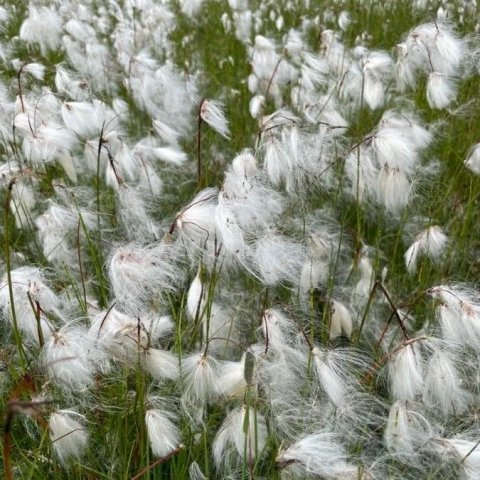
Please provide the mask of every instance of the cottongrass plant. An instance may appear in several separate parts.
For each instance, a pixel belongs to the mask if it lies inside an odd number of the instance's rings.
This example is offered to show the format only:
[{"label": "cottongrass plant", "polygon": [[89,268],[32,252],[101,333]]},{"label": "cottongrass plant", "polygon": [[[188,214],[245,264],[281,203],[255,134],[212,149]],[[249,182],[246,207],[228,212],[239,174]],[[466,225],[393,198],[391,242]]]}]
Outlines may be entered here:
[{"label": "cottongrass plant", "polygon": [[479,195],[478,106],[475,99],[480,51],[474,1],[364,3],[356,10],[345,2],[325,1],[320,10],[308,2],[132,1],[67,2],[0,6],[0,182],[2,210],[0,389],[3,395],[3,477],[51,478],[300,479],[362,480],[458,478],[477,479],[480,466],[479,399],[480,306],[476,210]]}]

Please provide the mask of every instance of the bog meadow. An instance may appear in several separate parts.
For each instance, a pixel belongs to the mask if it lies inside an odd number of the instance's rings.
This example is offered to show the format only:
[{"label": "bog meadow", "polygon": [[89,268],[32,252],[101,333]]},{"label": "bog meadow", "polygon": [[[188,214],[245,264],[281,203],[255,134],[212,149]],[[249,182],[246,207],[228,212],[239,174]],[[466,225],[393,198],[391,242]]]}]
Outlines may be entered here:
[{"label": "bog meadow", "polygon": [[0,365],[2,477],[6,479],[342,480],[480,480],[480,21],[476,0],[52,0],[8,1],[0,6]]}]

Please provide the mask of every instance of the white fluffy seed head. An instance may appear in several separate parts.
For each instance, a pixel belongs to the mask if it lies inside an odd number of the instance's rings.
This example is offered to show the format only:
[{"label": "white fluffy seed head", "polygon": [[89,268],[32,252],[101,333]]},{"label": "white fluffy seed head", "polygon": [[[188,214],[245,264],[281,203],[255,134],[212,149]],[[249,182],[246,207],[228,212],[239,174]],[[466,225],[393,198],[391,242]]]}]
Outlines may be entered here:
[{"label": "white fluffy seed head", "polygon": [[277,456],[276,460],[278,467],[290,470],[300,478],[301,475],[316,476],[331,480],[343,478],[355,478],[358,473],[358,469],[352,464],[348,462],[347,454],[344,447],[339,442],[338,435],[328,432],[318,432],[306,436],[298,440],[287,448],[281,450]]},{"label": "white fluffy seed head", "polygon": [[388,366],[388,370],[390,382],[390,387],[393,398],[397,400],[414,400],[422,393],[424,385],[424,376],[423,359],[418,342],[414,342],[401,347],[391,358]]},{"label": "white fluffy seed head", "polygon": [[84,426],[85,417],[75,412],[67,410],[58,410],[50,415],[48,423],[50,436],[54,450],[62,463],[66,463],[69,458],[77,458],[81,457],[88,443],[88,433]]},{"label": "white fluffy seed head", "polygon": [[300,244],[294,242],[282,235],[272,232],[268,232],[256,241],[254,255],[254,271],[257,271],[260,279],[266,284],[270,286],[283,283],[287,283],[298,284],[306,255],[304,247]]},{"label": "white fluffy seed head", "polygon": [[425,255],[434,261],[438,261],[441,257],[448,243],[448,237],[443,233],[443,229],[439,226],[431,226],[417,236],[413,244],[409,247],[404,256],[405,261],[408,272],[412,274],[416,271],[418,259],[421,255]]},{"label": "white fluffy seed head", "polygon": [[145,353],[144,361],[146,370],[151,374],[154,379],[160,381],[165,379],[176,380],[179,375],[179,360],[177,355],[170,352],[157,349],[149,348]]},{"label": "white fluffy seed head", "polygon": [[[47,341],[51,334],[55,329],[54,324],[50,318],[50,314],[56,318],[64,319],[59,309],[59,300],[56,295],[47,285],[45,277],[40,269],[31,267],[21,267],[10,271],[14,301],[15,315],[17,321],[17,325],[24,335],[27,342],[33,342],[40,344],[40,336],[43,336],[43,340]],[[0,286],[0,305],[4,312],[5,318],[7,318],[13,323],[13,313],[10,300],[7,275],[5,275]],[[37,315],[40,317],[37,322]]]},{"label": "white fluffy seed head", "polygon": [[204,99],[201,104],[200,109],[200,118],[204,121],[212,128],[218,133],[222,136],[228,139],[230,134],[227,120],[225,117],[223,110],[223,105],[220,101]]},{"label": "white fluffy seed head", "polygon": [[44,346],[41,357],[41,362],[50,378],[62,386],[72,390],[83,390],[90,386],[93,382],[95,368],[93,363],[90,358],[96,356],[92,351],[94,347],[92,340],[83,328],[67,326],[52,334]]},{"label": "white fluffy seed head", "polygon": [[193,254],[201,252],[205,249],[212,253],[214,246],[216,235],[215,211],[218,203],[218,191],[213,188],[206,188],[198,193],[191,202],[180,211],[176,216],[174,224],[180,238],[187,251]]},{"label": "white fluffy seed head", "polygon": [[228,465],[231,453],[231,449],[234,449],[234,455],[243,460],[246,451],[248,461],[254,461],[256,452],[261,453],[265,446],[267,435],[267,431],[264,418],[251,407],[242,406],[233,410],[228,414],[216,435],[212,448],[214,461],[218,469]]},{"label": "white fluffy seed head", "polygon": [[248,385],[245,379],[245,366],[243,361],[237,362],[225,361],[221,363],[218,386],[219,386],[219,394],[229,398],[243,398],[245,394]]},{"label": "white fluffy seed head", "polygon": [[182,274],[176,263],[177,252],[172,245],[163,242],[149,247],[144,247],[132,244],[121,247],[114,251],[110,258],[108,271],[113,291],[119,305],[124,311],[135,314],[149,309],[149,303],[160,297],[162,293],[174,291],[179,284]]},{"label": "white fluffy seed head", "polygon": [[352,332],[353,327],[353,323],[351,314],[347,307],[342,303],[333,299],[331,308],[330,327],[330,338],[342,335],[343,334],[348,337],[350,337]]},{"label": "white fluffy seed head", "polygon": [[178,428],[173,422],[176,418],[176,416],[169,412],[164,412],[157,409],[148,409],[145,414],[145,420],[149,442],[154,456],[158,458],[162,458],[165,457],[181,446],[180,441],[180,433]]},{"label": "white fluffy seed head", "polygon": [[398,169],[385,166],[380,169],[377,181],[376,190],[376,194],[378,202],[384,205],[387,210],[392,213],[397,213],[407,205],[413,193],[413,186],[406,174]]},{"label": "white fluffy seed head", "polygon": [[421,445],[427,440],[430,433],[430,427],[426,419],[418,413],[407,409],[406,402],[400,401],[395,401],[390,410],[384,434],[384,441],[389,451],[405,458],[411,458],[420,445]]},{"label": "white fluffy seed head", "polygon": [[456,367],[452,358],[445,352],[437,349],[430,359],[428,364],[423,395],[423,400],[426,405],[440,411],[442,415],[447,416],[451,414],[456,415],[463,414],[473,400],[472,394],[463,388],[463,381]]},{"label": "white fluffy seed head", "polygon": [[474,173],[478,175],[480,174],[480,143],[476,143],[470,150],[466,160],[465,161],[465,166],[469,169]]},{"label": "white fluffy seed head", "polygon": [[187,404],[202,406],[215,400],[218,394],[219,389],[218,384],[219,365],[217,360],[210,356],[205,355],[202,353],[197,353],[184,358],[181,365],[181,370],[183,377],[184,388],[183,399]]},{"label": "white fluffy seed head", "polygon": [[453,102],[454,102],[457,96],[457,89],[453,79],[437,72],[432,72],[428,77],[426,94],[428,103],[431,108],[438,109],[442,109],[448,107]]}]

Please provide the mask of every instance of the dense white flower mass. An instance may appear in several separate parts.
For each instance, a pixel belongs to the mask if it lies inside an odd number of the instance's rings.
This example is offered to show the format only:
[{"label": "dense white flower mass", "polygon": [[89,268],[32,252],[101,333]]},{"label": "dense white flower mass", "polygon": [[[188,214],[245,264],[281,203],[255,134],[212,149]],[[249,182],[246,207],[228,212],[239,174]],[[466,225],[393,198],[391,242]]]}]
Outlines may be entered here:
[{"label": "dense white flower mass", "polygon": [[2,249],[0,260],[0,392],[5,400],[5,427],[2,439],[5,478],[104,478],[382,480],[479,479],[480,466],[480,314],[478,217],[480,160],[478,90],[480,46],[476,1],[468,0],[362,1],[360,6],[344,0],[318,2],[223,0],[65,0],[8,2],[0,7],[0,233]]}]

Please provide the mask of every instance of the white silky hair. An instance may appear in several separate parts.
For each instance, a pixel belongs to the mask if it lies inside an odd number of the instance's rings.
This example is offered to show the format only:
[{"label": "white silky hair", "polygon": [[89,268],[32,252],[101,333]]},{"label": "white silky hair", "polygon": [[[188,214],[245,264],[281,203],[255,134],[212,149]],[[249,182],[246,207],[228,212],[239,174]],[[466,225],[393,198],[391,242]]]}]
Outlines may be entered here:
[{"label": "white silky hair", "polygon": [[474,292],[460,285],[441,285],[441,286],[430,288],[427,292],[435,298],[439,298],[442,302],[436,309],[436,315],[440,323],[442,338],[447,341],[468,345],[476,351],[480,351],[480,304]]},{"label": "white silky hair", "polygon": [[[160,340],[169,335],[173,329],[173,322],[169,316],[159,316],[149,313],[144,316],[138,317],[126,315],[113,306],[109,309],[99,312],[92,318],[89,335],[95,343],[96,347],[102,350],[107,360],[112,359],[131,364],[138,360],[140,352],[142,353],[152,345],[156,345]],[[103,367],[109,361],[102,360]]]},{"label": "white silky hair", "polygon": [[422,394],[425,380],[424,361],[420,347],[418,342],[414,342],[399,347],[397,351],[391,356],[388,365],[388,373],[392,397],[396,400],[414,400]]},{"label": "white silky hair", "polygon": [[363,95],[365,101],[369,107],[373,110],[383,106],[385,99],[385,91],[386,85],[390,79],[393,69],[393,61],[390,55],[385,52],[379,51],[371,51],[362,56],[362,66],[364,78]]},{"label": "white silky hair", "polygon": [[267,435],[267,430],[264,418],[261,414],[255,411],[253,407],[248,407],[244,405],[230,411],[223,422],[218,431],[213,442],[212,449],[214,463],[218,469],[226,468],[227,470],[232,467],[228,464],[230,460],[229,450],[233,447],[238,457],[242,460],[246,454],[248,461],[254,461],[257,451],[260,455],[265,446]]},{"label": "white silky hair", "polygon": [[432,434],[432,429],[426,418],[417,412],[408,408],[408,403],[404,401],[397,401],[391,406],[384,432],[384,441],[388,450],[407,461],[412,461],[417,451],[429,438]]},{"label": "white silky hair", "polygon": [[118,203],[117,217],[119,224],[123,228],[126,239],[137,243],[143,245],[148,241],[158,241],[161,237],[161,233],[159,225],[155,222],[147,208],[147,200],[143,186],[135,187],[130,187],[123,183],[116,191],[116,200]]},{"label": "white silky hair", "polygon": [[94,380],[94,375],[96,371],[95,365],[90,359],[96,355],[92,351],[94,348],[94,344],[86,329],[75,325],[69,324],[52,334],[43,347],[41,355],[41,364],[46,371],[49,377],[56,383],[69,390],[77,391],[81,391],[86,389],[92,385]]},{"label": "white silky hair", "polygon": [[240,262],[244,260],[246,246],[243,232],[236,219],[234,208],[225,196],[223,192],[220,192],[218,199],[218,203],[215,212],[216,227],[222,242],[222,247],[229,253],[239,258]]},{"label": "white silky hair", "polygon": [[158,349],[150,348],[146,350],[144,360],[145,368],[155,380],[161,381],[165,379],[172,380],[176,380],[179,376],[179,357],[174,353]]},{"label": "white silky hair", "polygon": [[209,254],[214,254],[214,246],[216,235],[215,211],[218,203],[218,191],[214,188],[206,188],[198,193],[190,203],[180,210],[175,217],[175,226],[182,244],[190,255],[199,255],[205,248]]},{"label": "white silky hair", "polygon": [[187,161],[188,157],[186,153],[182,151],[179,147],[173,146],[166,147],[158,147],[153,149],[153,153],[157,159],[172,165],[179,166],[183,165]]},{"label": "white silky hair", "polygon": [[380,171],[378,175],[376,189],[376,197],[379,203],[383,204],[387,211],[396,214],[405,207],[406,207],[413,195],[413,186],[406,174],[397,168],[391,168],[385,165]]},{"label": "white silky hair", "polygon": [[480,143],[477,143],[471,148],[467,157],[465,161],[465,166],[475,174],[478,175],[480,174]]},{"label": "white silky hair", "polygon": [[452,29],[448,24],[439,21],[420,25],[411,30],[405,41],[396,48],[399,54],[397,62],[397,81],[402,91],[408,86],[414,87],[416,83],[416,73],[420,72],[427,74],[434,72],[444,75],[456,75],[464,59],[465,49],[465,41],[456,37]]},{"label": "white silky hair", "polygon": [[181,134],[173,128],[166,123],[158,119],[154,119],[152,123],[154,129],[156,133],[160,138],[164,142],[173,147],[177,146],[179,140],[181,136]]},{"label": "white silky hair", "polygon": [[256,240],[254,245],[253,262],[252,269],[265,284],[272,286],[277,284],[288,283],[295,285],[299,282],[303,264],[305,260],[306,256],[305,248],[300,244],[293,241],[284,236],[269,230],[263,236]]},{"label": "white silky hair", "polygon": [[360,273],[360,277],[355,286],[353,290],[352,297],[352,304],[357,307],[361,307],[368,299],[374,284],[374,271],[372,263],[370,259],[363,253],[359,258],[357,267]]},{"label": "white silky hair", "polygon": [[320,431],[304,436],[288,447],[280,450],[277,456],[276,461],[280,468],[286,468],[293,471],[294,475],[303,479],[302,474],[320,476],[328,480],[332,480],[340,478],[354,478],[358,474],[358,470],[356,466],[348,462],[348,457],[344,447],[339,441],[338,435],[332,432],[324,431]]},{"label": "white silky hair", "polygon": [[380,169],[376,160],[373,149],[369,146],[362,144],[347,156],[345,162],[345,173],[350,182],[349,188],[352,197],[361,202],[366,200],[375,196],[377,179]]},{"label": "white silky hair", "polygon": [[455,365],[455,360],[452,355],[440,349],[436,349],[429,360],[426,371],[425,382],[423,394],[423,401],[425,405],[438,411],[445,416],[452,414],[457,415],[464,413],[474,400],[473,395],[462,386],[466,383]]},{"label": "white silky hair", "polygon": [[37,202],[33,186],[25,180],[16,181],[12,186],[11,197],[9,207],[15,219],[15,224],[18,229],[23,230],[31,227],[33,220],[33,212]]},{"label": "white silky hair", "polygon": [[[15,314],[18,328],[26,335],[26,342],[31,343],[40,344],[41,339],[40,334],[46,342],[55,329],[55,325],[49,317],[51,314],[58,319],[63,320],[63,316],[60,310],[60,302],[55,292],[47,285],[45,276],[39,268],[31,267],[20,267],[11,271],[10,275],[14,302]],[[12,309],[7,283],[8,281],[6,274],[2,280],[0,291],[0,305],[3,309],[5,318],[13,324]],[[38,322],[36,315],[37,302],[40,307]]]},{"label": "white silky hair", "polygon": [[111,256],[109,262],[108,272],[115,297],[124,310],[133,313],[138,313],[145,309],[154,299],[159,297],[162,293],[175,291],[181,280],[182,273],[176,264],[177,251],[173,246],[165,243],[158,243],[155,245],[144,247],[134,244],[126,245],[115,250]]},{"label": "white silky hair", "polygon": [[219,388],[218,384],[219,380],[219,371],[220,365],[218,361],[210,355],[206,355],[203,353],[193,353],[182,359],[181,367],[184,389],[182,397],[182,401],[190,404],[201,406],[215,401],[218,395]]},{"label": "white silky hair", "polygon": [[55,85],[56,88],[59,93],[66,96],[69,100],[83,101],[87,101],[91,94],[88,83],[75,72],[68,69],[62,64],[56,66]]},{"label": "white silky hair", "polygon": [[205,297],[204,286],[202,281],[200,277],[201,269],[200,267],[195,277],[191,283],[187,293],[186,310],[188,320],[192,322],[196,319],[197,315],[199,316],[202,314],[205,304]]},{"label": "white silky hair", "polygon": [[440,226],[433,225],[422,232],[416,237],[414,242],[406,252],[404,256],[408,273],[415,273],[417,265],[418,257],[421,255],[425,255],[434,261],[438,261],[441,257],[448,243],[448,237],[444,234],[443,230]]},{"label": "white silky hair", "polygon": [[20,38],[26,42],[32,44],[38,44],[44,57],[49,51],[53,51],[59,48],[61,42],[62,26],[62,21],[61,17],[55,8],[45,6],[37,7],[33,5],[29,7],[28,16],[23,22],[20,28]]},{"label": "white silky hair", "polygon": [[295,333],[297,329],[295,322],[283,313],[278,308],[271,308],[266,310],[265,310],[262,316],[262,331],[269,350],[271,350],[276,353],[280,353],[284,352],[285,347],[289,345],[295,337]]},{"label": "white silky hair", "polygon": [[94,213],[84,209],[76,209],[70,206],[64,206],[51,201],[47,210],[35,219],[35,225],[37,228],[37,234],[42,245],[45,258],[50,262],[68,265],[74,270],[77,260],[72,260],[75,256],[73,253],[73,245],[69,241],[71,236],[73,238],[74,232],[79,228],[82,233],[84,233],[84,229],[88,231],[95,227],[97,223],[97,217]]},{"label": "white silky hair", "polygon": [[145,421],[149,442],[154,456],[158,458],[162,458],[168,455],[181,446],[179,428],[174,423],[177,419],[175,415],[171,412],[164,411],[153,408],[146,410],[145,417]]},{"label": "white silky hair", "polygon": [[350,395],[360,390],[360,384],[356,378],[355,374],[367,368],[366,360],[360,353],[351,350],[340,348],[328,350],[324,348],[314,347],[311,352],[313,357],[316,378],[322,390],[324,391],[328,398],[336,407],[341,408],[347,403]]},{"label": "white silky hair", "polygon": [[225,179],[219,197],[219,207],[231,215],[234,221],[243,232],[254,232],[260,227],[273,223],[283,211],[285,202],[281,194],[271,188],[262,172],[258,170],[255,158],[249,150],[244,150],[234,158],[231,165],[225,173]]},{"label": "white silky hair", "polygon": [[234,398],[243,398],[248,386],[245,377],[245,368],[244,361],[234,362],[229,360],[221,362],[218,385],[219,387],[219,394],[224,396],[229,399]]},{"label": "white silky hair", "polygon": [[99,136],[104,125],[107,121],[105,105],[98,101],[93,102],[64,102],[61,108],[61,112],[63,120],[66,126],[76,133],[80,137],[86,139],[94,138]]},{"label": "white silky hair", "polygon": [[57,410],[50,415],[48,422],[49,432],[53,447],[56,454],[62,463],[66,463],[69,458],[73,457],[77,458],[81,457],[87,446],[89,435],[84,425],[86,418],[82,415],[72,410]]},{"label": "white silky hair", "polygon": [[223,105],[220,101],[214,100],[204,99],[201,104],[200,109],[200,115],[201,119],[207,123],[210,127],[222,136],[228,140],[230,133],[228,123],[223,111]]},{"label": "white silky hair", "polygon": [[333,299],[331,303],[330,332],[329,330],[330,338],[342,335],[342,333],[349,337],[351,336],[353,327],[353,323],[352,316],[348,308],[341,302]]},{"label": "white silky hair", "polygon": [[461,461],[464,478],[467,480],[474,480],[478,478],[478,473],[480,470],[480,452],[478,442],[465,439],[459,437],[457,438],[442,439],[448,446],[456,452],[458,457]]},{"label": "white silky hair", "polygon": [[452,78],[437,72],[432,72],[428,77],[426,94],[428,103],[431,108],[438,109],[442,109],[447,107],[456,100],[457,93],[456,84]]}]

